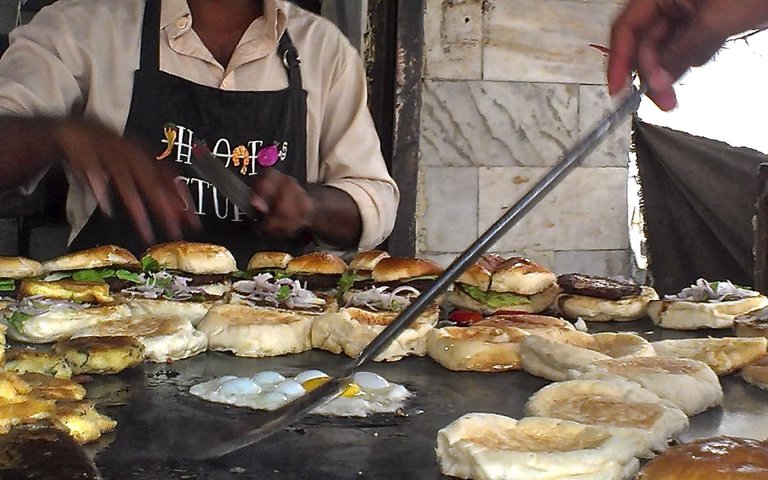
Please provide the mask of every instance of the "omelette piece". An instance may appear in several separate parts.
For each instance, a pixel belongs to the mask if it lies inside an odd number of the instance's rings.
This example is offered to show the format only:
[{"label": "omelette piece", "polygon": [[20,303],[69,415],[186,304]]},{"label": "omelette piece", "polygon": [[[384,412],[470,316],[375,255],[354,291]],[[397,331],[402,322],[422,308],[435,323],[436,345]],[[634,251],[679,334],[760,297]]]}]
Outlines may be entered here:
[{"label": "omelette piece", "polygon": [[92,442],[100,438],[101,434],[112,430],[116,427],[117,422],[110,418],[99,413],[95,408],[94,404],[88,401],[76,401],[72,402],[58,402],[52,418],[54,425],[68,432],[78,443],[83,444]]},{"label": "omelette piece", "polygon": [[13,372],[0,372],[0,404],[20,402],[26,399],[26,395],[30,393],[31,389],[30,385]]},{"label": "omelette piece", "polygon": [[53,347],[54,351],[63,356],[71,366],[74,374],[114,374],[142,363],[144,356],[144,348],[136,337],[122,336],[113,337],[84,337],[59,341]]},{"label": "omelette piece", "polygon": [[28,385],[31,389],[29,395],[35,398],[53,400],[82,400],[86,394],[86,389],[80,384],[71,380],[31,372],[19,375],[20,379]]},{"label": "omelette piece", "polygon": [[56,408],[55,402],[51,400],[35,399],[30,398],[14,403],[0,403],[0,435],[8,433],[13,426],[34,423],[51,417],[54,413]]},{"label": "omelette piece", "polygon": [[40,296],[52,299],[101,304],[111,303],[115,300],[109,295],[109,284],[100,282],[81,282],[69,280],[50,281],[50,282],[41,281],[23,280],[20,286],[20,294],[24,297]]},{"label": "omelette piece", "polygon": [[62,355],[54,352],[30,350],[9,350],[6,355],[6,359],[5,370],[21,374],[31,372],[49,375],[59,378],[71,378],[73,373],[70,364],[66,361]]}]

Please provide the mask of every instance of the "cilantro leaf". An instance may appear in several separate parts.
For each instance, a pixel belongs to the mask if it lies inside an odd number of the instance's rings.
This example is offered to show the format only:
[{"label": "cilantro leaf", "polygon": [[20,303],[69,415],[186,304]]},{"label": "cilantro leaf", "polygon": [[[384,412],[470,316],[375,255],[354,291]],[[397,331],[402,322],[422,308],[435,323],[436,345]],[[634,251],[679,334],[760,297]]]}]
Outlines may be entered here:
[{"label": "cilantro leaf", "polygon": [[120,280],[129,281],[133,283],[139,284],[143,283],[138,273],[129,271],[128,270],[120,269],[115,272],[115,276]]},{"label": "cilantro leaf", "polygon": [[0,292],[10,292],[14,290],[15,288],[15,280],[13,279],[0,279]]},{"label": "cilantro leaf", "polygon": [[20,333],[22,333],[23,326],[26,321],[31,317],[31,315],[16,311],[6,318],[7,323],[8,323]]},{"label": "cilantro leaf", "polygon": [[288,285],[281,285],[278,291],[277,296],[278,301],[282,301],[287,299],[290,295],[292,291],[291,287]]},{"label": "cilantro leaf", "polygon": [[115,274],[115,269],[104,268],[106,269],[91,269],[81,270],[73,273],[72,277],[74,281],[89,282],[103,282],[107,278],[112,278]]},{"label": "cilantro leaf", "polygon": [[364,280],[365,278],[352,271],[347,271],[342,274],[337,284],[337,295],[340,296],[347,292],[353,285],[357,281]]},{"label": "cilantro leaf", "polygon": [[247,279],[252,277],[253,275],[247,271],[237,270],[237,271],[230,273],[231,277],[241,279]]},{"label": "cilantro leaf", "polygon": [[490,291],[486,292],[474,286],[461,283],[458,285],[467,295],[476,300],[487,305],[492,308],[498,308],[523,305],[530,303],[530,299],[525,296],[508,293]]},{"label": "cilantro leaf", "polygon": [[205,302],[207,299],[205,295],[201,293],[195,293],[197,294],[193,294],[190,298],[190,301],[195,302]]},{"label": "cilantro leaf", "polygon": [[146,273],[151,273],[159,271],[161,267],[160,263],[155,259],[149,255],[145,255],[141,260],[142,271]]}]

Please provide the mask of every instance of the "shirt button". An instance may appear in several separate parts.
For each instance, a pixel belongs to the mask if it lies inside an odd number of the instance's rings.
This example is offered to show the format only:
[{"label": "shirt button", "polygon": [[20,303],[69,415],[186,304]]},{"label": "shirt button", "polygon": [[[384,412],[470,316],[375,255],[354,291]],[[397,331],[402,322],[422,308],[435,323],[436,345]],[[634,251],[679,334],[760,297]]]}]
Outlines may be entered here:
[{"label": "shirt button", "polygon": [[185,18],[183,19],[178,20],[177,25],[178,28],[183,29],[187,28],[189,25],[189,20]]}]

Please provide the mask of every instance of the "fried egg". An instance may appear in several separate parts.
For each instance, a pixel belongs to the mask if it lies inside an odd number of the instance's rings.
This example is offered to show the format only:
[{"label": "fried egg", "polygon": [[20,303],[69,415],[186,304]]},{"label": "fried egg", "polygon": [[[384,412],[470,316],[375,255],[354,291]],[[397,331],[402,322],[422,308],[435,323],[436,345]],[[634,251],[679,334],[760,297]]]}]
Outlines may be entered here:
[{"label": "fried egg", "polygon": [[[318,370],[307,370],[293,377],[286,377],[277,372],[271,371],[260,372],[250,377],[223,376],[193,386],[190,390],[191,394],[209,401],[259,410],[274,410],[321,386],[329,378],[327,374]],[[351,383],[347,386],[341,396],[314,410],[314,414],[345,417],[365,417],[373,413],[393,413],[401,409],[411,394],[403,385],[391,383],[379,375],[371,372],[359,372],[353,375]]]}]

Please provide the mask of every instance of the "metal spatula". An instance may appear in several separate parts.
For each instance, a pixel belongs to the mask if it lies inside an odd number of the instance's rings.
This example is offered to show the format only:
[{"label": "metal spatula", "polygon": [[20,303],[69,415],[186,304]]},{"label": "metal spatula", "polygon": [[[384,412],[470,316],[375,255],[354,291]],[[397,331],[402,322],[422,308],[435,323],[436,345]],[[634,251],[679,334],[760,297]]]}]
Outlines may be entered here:
[{"label": "metal spatula", "polygon": [[441,295],[445,292],[467,267],[471,265],[521,219],[586,157],[627,117],[637,109],[646,88],[641,87],[626,98],[610,113],[603,118],[594,129],[565,154],[561,161],[522,198],[485,232],[437,278],[430,287],[417,298],[363,350],[360,356],[346,364],[341,371],[321,387],[274,411],[271,418],[260,426],[236,438],[214,446],[201,453],[199,459],[217,458],[262,440],[294,423],[308,414],[314,409],[340,395],[355,371],[382,351]]}]

